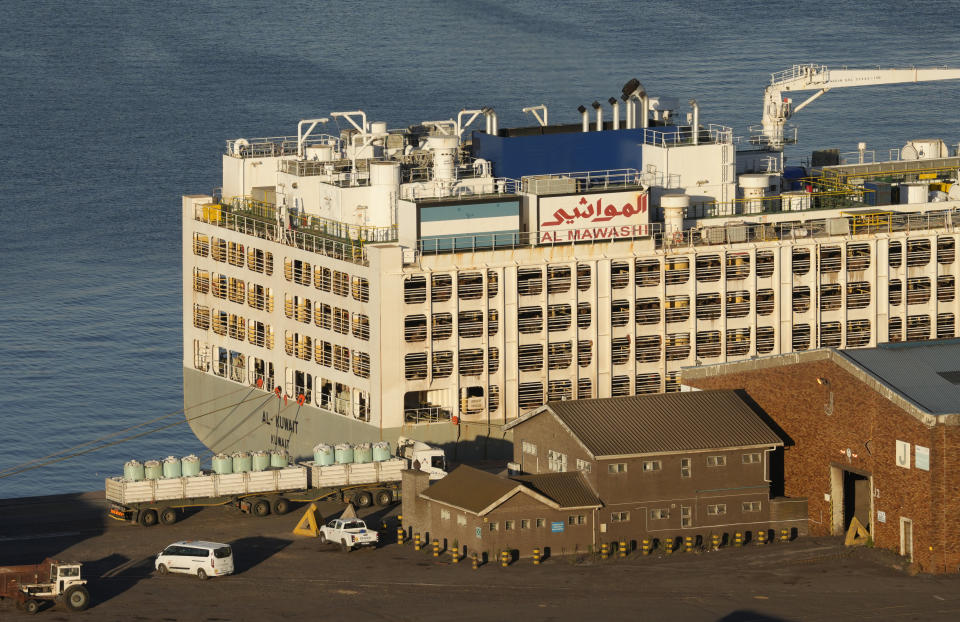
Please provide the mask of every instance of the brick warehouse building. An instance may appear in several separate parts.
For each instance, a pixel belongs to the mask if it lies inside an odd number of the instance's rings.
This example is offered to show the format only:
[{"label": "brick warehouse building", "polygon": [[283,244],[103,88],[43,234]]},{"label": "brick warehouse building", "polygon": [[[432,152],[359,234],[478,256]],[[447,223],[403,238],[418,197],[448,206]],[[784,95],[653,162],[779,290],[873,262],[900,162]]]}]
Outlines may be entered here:
[{"label": "brick warehouse building", "polygon": [[875,348],[847,350],[824,349],[687,369],[683,370],[682,384],[702,390],[725,388],[744,389],[780,429],[786,441],[782,457],[785,494],[807,497],[811,535],[844,534],[854,516],[867,527],[876,546],[897,550],[929,572],[957,572],[960,562],[960,394],[960,341],[952,341],[887,344]]}]

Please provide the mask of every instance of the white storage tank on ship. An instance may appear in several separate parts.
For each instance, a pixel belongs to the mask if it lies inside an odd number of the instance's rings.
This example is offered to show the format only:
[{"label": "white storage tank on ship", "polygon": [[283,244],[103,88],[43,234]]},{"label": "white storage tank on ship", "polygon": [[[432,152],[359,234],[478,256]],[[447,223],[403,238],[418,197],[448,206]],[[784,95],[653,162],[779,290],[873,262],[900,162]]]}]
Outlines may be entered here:
[{"label": "white storage tank on ship", "polygon": [[318,444],[314,449],[314,462],[320,466],[329,466],[335,464],[335,455],[334,448],[327,444]]},{"label": "white storage tank on ship", "polygon": [[226,454],[221,453],[213,456],[212,465],[213,469],[216,474],[224,475],[233,473],[233,458]]},{"label": "white storage tank on ship", "polygon": [[373,461],[380,462],[391,459],[390,445],[389,442],[382,441],[374,444],[372,448],[373,456]]},{"label": "white storage tank on ship", "polygon": [[770,175],[766,174],[745,174],[740,176],[738,181],[743,193],[743,214],[750,214],[762,213],[764,210],[764,198],[770,183]]},{"label": "white storage tank on ship", "polygon": [[182,476],[188,477],[196,476],[200,474],[200,459],[195,455],[190,455],[186,456],[181,460]]},{"label": "white storage tank on ship", "polygon": [[266,470],[270,466],[271,460],[270,452],[259,450],[252,453],[252,471],[258,472]]},{"label": "white storage tank on ship", "polygon": [[354,454],[353,461],[357,464],[363,464],[372,462],[373,458],[372,447],[370,443],[367,442],[354,445]]},{"label": "white storage tank on ship", "polygon": [[233,473],[242,473],[252,471],[252,457],[248,452],[244,452],[236,452],[232,455],[233,467]]},{"label": "white storage tank on ship", "polygon": [[914,183],[906,183],[900,184],[900,204],[911,204],[926,203],[928,198],[929,185],[925,182],[918,182]]},{"label": "white storage tank on ship", "polygon": [[354,451],[352,445],[345,443],[335,445],[335,460],[336,464],[351,464],[354,460]]},{"label": "white storage tank on ship", "polygon": [[271,450],[270,467],[284,468],[289,465],[289,456],[285,450],[281,449],[276,449],[272,451]]},{"label": "white storage tank on ship", "polygon": [[163,460],[163,477],[166,479],[181,478],[181,460],[174,456],[169,456]]},{"label": "white storage tank on ship", "polygon": [[124,464],[124,479],[130,481],[142,481],[145,477],[144,465],[140,462],[136,460],[130,460]]},{"label": "white storage tank on ship", "polygon": [[804,211],[810,209],[810,194],[805,191],[800,190],[798,191],[788,191],[781,194],[782,205],[781,208],[784,211]]},{"label": "white storage tank on ship", "polygon": [[149,460],[144,463],[145,479],[152,480],[157,480],[162,478],[163,472],[163,468],[161,462],[157,460]]}]

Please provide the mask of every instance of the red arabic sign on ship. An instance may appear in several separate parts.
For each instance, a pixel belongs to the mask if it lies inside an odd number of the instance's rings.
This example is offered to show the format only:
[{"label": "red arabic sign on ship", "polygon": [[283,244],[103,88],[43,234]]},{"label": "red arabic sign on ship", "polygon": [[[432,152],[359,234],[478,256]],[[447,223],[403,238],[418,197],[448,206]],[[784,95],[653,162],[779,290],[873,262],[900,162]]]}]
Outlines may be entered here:
[{"label": "red arabic sign on ship", "polygon": [[587,240],[606,240],[641,236],[649,234],[649,222],[646,193],[622,192],[609,195],[587,195],[541,198],[539,204],[540,220],[539,243],[568,242]]}]

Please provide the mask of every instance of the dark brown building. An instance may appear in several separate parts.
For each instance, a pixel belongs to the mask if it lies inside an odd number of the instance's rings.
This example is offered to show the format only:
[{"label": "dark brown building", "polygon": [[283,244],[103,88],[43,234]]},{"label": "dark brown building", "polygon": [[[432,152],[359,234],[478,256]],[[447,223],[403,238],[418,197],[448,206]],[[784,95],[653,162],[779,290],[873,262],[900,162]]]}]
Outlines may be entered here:
[{"label": "dark brown building", "polygon": [[876,348],[837,351],[824,349],[683,370],[683,384],[705,390],[744,389],[781,429],[786,441],[783,456],[785,494],[809,499],[809,529],[812,534],[844,534],[855,516],[869,531],[876,546],[893,549],[916,561],[922,569],[934,572],[956,572],[960,563],[960,427],[960,341],[885,344]]},{"label": "dark brown building", "polygon": [[738,392],[727,390],[551,402],[505,426],[514,433],[514,461],[522,472],[535,475],[580,472],[603,503],[596,525],[598,541],[655,539],[722,534],[786,527],[805,533],[805,507],[803,499],[771,499],[770,454],[784,443]]}]

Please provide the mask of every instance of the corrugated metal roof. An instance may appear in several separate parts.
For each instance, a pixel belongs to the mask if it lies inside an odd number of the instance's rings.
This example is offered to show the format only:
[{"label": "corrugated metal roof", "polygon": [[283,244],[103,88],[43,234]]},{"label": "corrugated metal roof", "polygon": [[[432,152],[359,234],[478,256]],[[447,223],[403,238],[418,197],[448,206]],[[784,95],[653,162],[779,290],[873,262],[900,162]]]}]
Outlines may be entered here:
[{"label": "corrugated metal roof", "polygon": [[736,391],[728,390],[703,391],[551,402],[546,405],[570,430],[594,456],[614,456],[702,450],[749,446],[782,445],[783,441],[766,425]]},{"label": "corrugated metal roof", "polygon": [[869,373],[917,405],[934,415],[954,414],[960,412],[960,385],[950,382],[960,370],[960,339],[920,342],[883,344],[874,348],[841,350],[842,354]]},{"label": "corrugated metal roof", "polygon": [[522,483],[539,493],[553,500],[562,508],[576,508],[601,506],[602,502],[598,498],[581,472],[575,472],[548,473],[532,475],[523,475],[513,476],[512,479]]},{"label": "corrugated metal roof", "polygon": [[519,486],[516,482],[462,464],[446,476],[427,488],[421,495],[427,498],[463,509],[473,513],[477,514],[505,495]]}]

